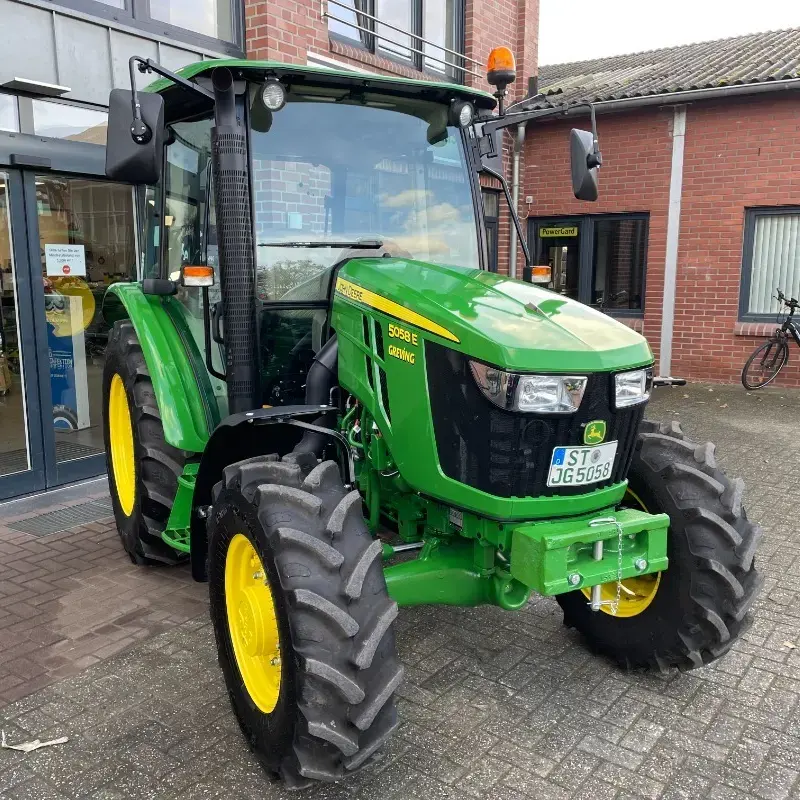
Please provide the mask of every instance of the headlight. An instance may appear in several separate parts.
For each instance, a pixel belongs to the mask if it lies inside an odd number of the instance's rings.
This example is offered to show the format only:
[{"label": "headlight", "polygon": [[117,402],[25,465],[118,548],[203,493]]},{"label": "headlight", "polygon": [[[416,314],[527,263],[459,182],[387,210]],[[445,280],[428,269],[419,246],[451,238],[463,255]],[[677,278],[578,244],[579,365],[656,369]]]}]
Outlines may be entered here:
[{"label": "headlight", "polygon": [[474,379],[484,395],[493,403],[503,409],[530,413],[553,414],[569,414],[578,410],[587,384],[587,378],[583,376],[541,375],[524,375],[507,372],[479,362],[470,361],[470,366]]},{"label": "headlight", "polygon": [[628,407],[642,403],[649,399],[652,380],[652,369],[641,369],[617,374],[615,378],[615,405],[617,409]]}]

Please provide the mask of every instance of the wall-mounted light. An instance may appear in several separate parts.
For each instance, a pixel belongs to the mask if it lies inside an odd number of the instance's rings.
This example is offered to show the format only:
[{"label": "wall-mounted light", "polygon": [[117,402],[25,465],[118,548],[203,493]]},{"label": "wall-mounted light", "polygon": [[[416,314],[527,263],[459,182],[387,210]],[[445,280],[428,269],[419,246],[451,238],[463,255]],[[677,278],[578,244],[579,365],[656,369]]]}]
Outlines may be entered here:
[{"label": "wall-mounted light", "polygon": [[39,95],[53,97],[58,97],[71,91],[71,87],[34,80],[26,78],[14,77],[0,85],[5,89]]}]

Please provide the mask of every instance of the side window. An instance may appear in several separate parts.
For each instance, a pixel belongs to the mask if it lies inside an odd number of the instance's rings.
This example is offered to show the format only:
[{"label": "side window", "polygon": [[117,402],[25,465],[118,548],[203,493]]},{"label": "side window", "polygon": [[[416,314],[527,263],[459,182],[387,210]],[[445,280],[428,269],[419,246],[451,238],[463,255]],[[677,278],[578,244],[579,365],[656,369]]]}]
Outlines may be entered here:
[{"label": "side window", "polygon": [[[210,138],[212,123],[210,119],[182,122],[173,125],[174,141],[167,149],[166,163],[162,182],[165,194],[163,220],[158,220],[159,190],[155,190],[152,198],[156,212],[156,218],[148,237],[153,239],[145,245],[161,263],[161,275],[175,280],[179,278],[182,267],[188,265],[206,265],[215,267],[216,282],[209,290],[209,302],[211,309],[221,300],[210,163]],[[184,312],[184,319],[201,354],[205,354],[205,326],[202,288],[180,286],[176,298]],[[212,344],[212,364],[219,373],[224,371],[224,358],[220,344]],[[211,382],[219,402],[223,404],[227,389],[222,381],[212,377]]]},{"label": "side window", "polygon": [[163,256],[167,275],[174,279],[183,265],[204,264],[206,255],[207,205],[210,171],[210,140],[211,120],[174,124],[175,141],[168,147],[165,169],[165,210],[163,223],[165,252]]}]

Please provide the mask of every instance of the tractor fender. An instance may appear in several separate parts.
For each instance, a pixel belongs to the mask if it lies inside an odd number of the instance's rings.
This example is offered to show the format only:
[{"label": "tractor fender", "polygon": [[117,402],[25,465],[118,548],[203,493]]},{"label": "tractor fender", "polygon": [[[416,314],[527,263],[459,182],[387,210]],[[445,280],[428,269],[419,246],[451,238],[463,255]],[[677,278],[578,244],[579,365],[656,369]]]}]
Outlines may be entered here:
[{"label": "tractor fender", "polygon": [[[214,430],[202,454],[196,478],[192,501],[193,510],[190,526],[190,547],[192,576],[197,581],[207,582],[207,555],[208,545],[206,523],[213,501],[214,486],[223,479],[224,470],[230,465],[247,459],[270,454],[286,454],[294,451],[311,423],[332,410],[330,405],[294,405],[260,409],[229,415]],[[323,429],[314,425],[313,430],[320,435],[327,435],[330,441],[338,447],[344,482],[351,486],[354,480],[352,454],[344,436],[336,430]]]},{"label": "tractor fender", "polygon": [[[102,309],[104,318],[111,325],[118,320],[128,318],[134,326],[152,382],[164,430],[165,442],[179,449],[196,453],[202,452],[218,419],[218,412],[207,374],[201,373],[202,359],[188,330],[179,331],[179,320],[169,313],[168,302],[176,302],[171,298],[145,295],[138,283],[119,283],[111,285],[104,296]],[[209,388],[205,392],[200,384],[204,378]],[[193,367],[193,362],[201,367]]]}]

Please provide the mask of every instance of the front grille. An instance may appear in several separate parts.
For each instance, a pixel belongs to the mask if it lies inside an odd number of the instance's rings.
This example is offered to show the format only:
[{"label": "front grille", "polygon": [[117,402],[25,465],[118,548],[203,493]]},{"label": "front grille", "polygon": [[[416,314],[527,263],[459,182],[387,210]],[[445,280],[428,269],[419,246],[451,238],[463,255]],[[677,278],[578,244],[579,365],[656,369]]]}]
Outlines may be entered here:
[{"label": "front grille", "polygon": [[[434,430],[440,466],[448,477],[495,496],[512,497],[566,496],[586,493],[624,480],[629,467],[639,426],[644,413],[644,404],[617,411],[613,409],[613,373],[597,373],[590,375],[579,411],[569,415],[550,415],[510,412],[497,407],[482,395],[469,369],[468,359],[461,353],[428,341],[426,347],[427,374]],[[614,468],[608,480],[586,486],[553,488],[546,485],[553,450],[556,446],[583,445],[583,424],[593,420],[605,420],[607,424],[606,441],[618,441],[618,447]]]}]

